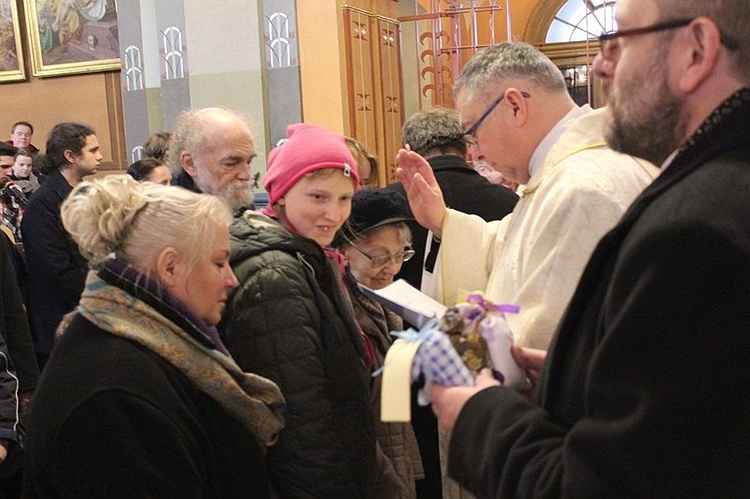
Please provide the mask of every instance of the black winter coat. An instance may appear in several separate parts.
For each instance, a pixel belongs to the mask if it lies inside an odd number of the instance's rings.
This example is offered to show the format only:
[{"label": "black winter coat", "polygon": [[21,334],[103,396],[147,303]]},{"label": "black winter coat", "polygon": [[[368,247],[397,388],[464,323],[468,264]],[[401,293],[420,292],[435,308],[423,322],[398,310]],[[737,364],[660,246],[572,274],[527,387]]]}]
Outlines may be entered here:
[{"label": "black winter coat", "polygon": [[[137,343],[102,330],[80,315],[73,319],[57,345],[45,368],[31,407],[25,453],[25,497],[117,497],[212,498],[269,497],[270,490],[262,450],[250,431],[215,400],[195,386],[189,378],[157,354]],[[149,299],[148,303],[190,334],[196,328],[172,308]],[[205,343],[207,339],[195,335],[195,340]]]},{"label": "black winter coat", "polygon": [[314,241],[292,234],[279,223],[259,213],[248,211],[243,218],[235,218],[230,226],[231,254],[230,263],[241,284],[231,294],[220,330],[223,341],[241,368],[268,378],[277,383],[287,402],[286,424],[276,444],[269,449],[267,462],[272,484],[282,497],[373,497],[376,470],[376,440],[373,419],[370,411],[367,367],[363,360],[361,339],[348,302],[344,298],[335,264]]},{"label": "black winter coat", "polygon": [[0,339],[4,339],[9,351],[15,371],[18,376],[18,392],[30,392],[35,389],[40,375],[34,351],[31,332],[28,323],[20,290],[16,278],[16,274],[9,252],[15,249],[9,244],[4,244],[7,240],[4,235],[0,234],[4,240],[0,246]]},{"label": "black winter coat", "polygon": [[531,404],[512,391],[501,387],[484,390],[470,399],[461,412],[452,436],[449,464],[450,474],[483,497],[748,497],[750,491],[750,358],[750,93],[750,86],[728,100],[709,118],[668,167],[635,201],[618,225],[601,240],[588,263],[549,352],[541,383],[539,403]]},{"label": "black winter coat", "polygon": [[[9,443],[17,441],[19,420],[18,379],[13,368],[6,339],[7,334],[17,334],[25,331],[17,331],[13,329],[14,322],[23,319],[19,314],[23,315],[23,311],[18,290],[11,263],[4,246],[0,245],[0,439]],[[6,237],[1,233],[0,237]],[[28,329],[24,332],[28,335]]]},{"label": "black winter coat", "polygon": [[53,348],[55,331],[63,316],[75,308],[83,291],[88,268],[87,262],[80,253],[77,244],[65,230],[61,221],[60,206],[73,189],[57,169],[46,176],[45,181],[30,200],[21,225],[27,262],[29,314],[36,352],[48,356]]}]

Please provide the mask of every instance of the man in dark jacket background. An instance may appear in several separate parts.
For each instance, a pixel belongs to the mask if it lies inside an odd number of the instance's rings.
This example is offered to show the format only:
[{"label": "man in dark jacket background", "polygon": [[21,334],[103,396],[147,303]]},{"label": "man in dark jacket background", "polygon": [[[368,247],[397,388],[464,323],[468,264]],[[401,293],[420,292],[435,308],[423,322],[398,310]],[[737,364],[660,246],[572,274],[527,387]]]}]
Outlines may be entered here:
[{"label": "man in dark jacket background", "polygon": [[39,149],[30,142],[34,133],[33,125],[27,121],[19,121],[14,123],[11,130],[11,139],[6,142],[18,148],[23,148],[35,155],[39,153]]},{"label": "man in dark jacket background", "polygon": [[[405,123],[402,130],[402,142],[409,145],[411,149],[427,159],[442,190],[447,206],[465,213],[478,215],[486,221],[499,220],[510,214],[519,198],[515,193],[504,187],[493,184],[473,169],[467,162],[467,147],[458,115],[455,110],[444,108],[435,108],[427,111],[415,113]],[[403,278],[413,286],[429,293],[429,289],[422,286],[423,269],[431,274],[439,246],[439,242],[428,235],[428,230],[413,221],[410,225],[413,236],[413,248],[416,252],[412,259],[405,262],[397,278]],[[403,186],[399,181],[386,187],[401,195],[408,206]],[[426,250],[429,236],[430,249]]]},{"label": "man in dark jacket background", "polygon": [[53,348],[55,331],[63,316],[75,308],[83,290],[88,267],[76,244],[63,227],[61,221],[60,206],[73,188],[87,176],[97,172],[103,158],[94,130],[83,124],[65,122],[55,126],[48,137],[43,167],[46,179],[29,202],[21,226],[27,263],[28,287],[28,309],[39,366],[43,367]]}]

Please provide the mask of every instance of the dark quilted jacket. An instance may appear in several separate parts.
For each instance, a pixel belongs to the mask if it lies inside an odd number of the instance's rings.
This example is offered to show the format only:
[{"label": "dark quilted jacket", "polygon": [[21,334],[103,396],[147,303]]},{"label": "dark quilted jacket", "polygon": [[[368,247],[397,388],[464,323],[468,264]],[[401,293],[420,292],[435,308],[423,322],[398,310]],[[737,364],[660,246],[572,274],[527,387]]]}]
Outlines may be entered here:
[{"label": "dark quilted jacket", "polygon": [[361,352],[361,342],[352,314],[347,312],[335,267],[315,241],[292,234],[277,222],[256,212],[249,211],[230,224],[231,244],[231,264],[240,282],[230,298],[220,330],[227,347],[243,369],[269,378],[278,384],[287,401],[286,426],[276,444],[268,450],[267,462],[273,486],[282,497],[373,497],[376,463],[375,430],[369,402],[368,373]]}]

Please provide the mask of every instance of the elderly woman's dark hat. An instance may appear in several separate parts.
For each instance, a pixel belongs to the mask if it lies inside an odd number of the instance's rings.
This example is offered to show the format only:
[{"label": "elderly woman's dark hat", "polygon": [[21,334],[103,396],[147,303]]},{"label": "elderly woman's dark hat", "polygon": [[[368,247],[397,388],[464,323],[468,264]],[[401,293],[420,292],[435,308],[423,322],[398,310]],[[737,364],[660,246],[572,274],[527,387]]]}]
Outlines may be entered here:
[{"label": "elderly woman's dark hat", "polygon": [[391,190],[390,189],[366,189],[357,191],[353,196],[351,214],[334,241],[334,246],[340,246],[348,240],[353,241],[372,230],[385,225],[402,222],[414,221],[414,217],[410,211],[407,200],[400,194]]}]

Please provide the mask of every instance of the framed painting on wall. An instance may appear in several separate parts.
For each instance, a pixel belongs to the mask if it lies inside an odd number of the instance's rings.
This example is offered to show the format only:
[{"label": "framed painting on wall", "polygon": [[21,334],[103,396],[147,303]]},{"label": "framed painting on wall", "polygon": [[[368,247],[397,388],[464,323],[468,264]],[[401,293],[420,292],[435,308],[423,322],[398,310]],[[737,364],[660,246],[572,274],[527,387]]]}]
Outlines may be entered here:
[{"label": "framed painting on wall", "polygon": [[115,0],[24,0],[27,29],[34,76],[43,77],[116,70],[121,68],[118,34],[118,22]]},{"label": "framed painting on wall", "polygon": [[0,82],[8,82],[25,80],[26,76],[24,66],[24,60],[20,29],[19,19],[15,0],[0,0]]}]

